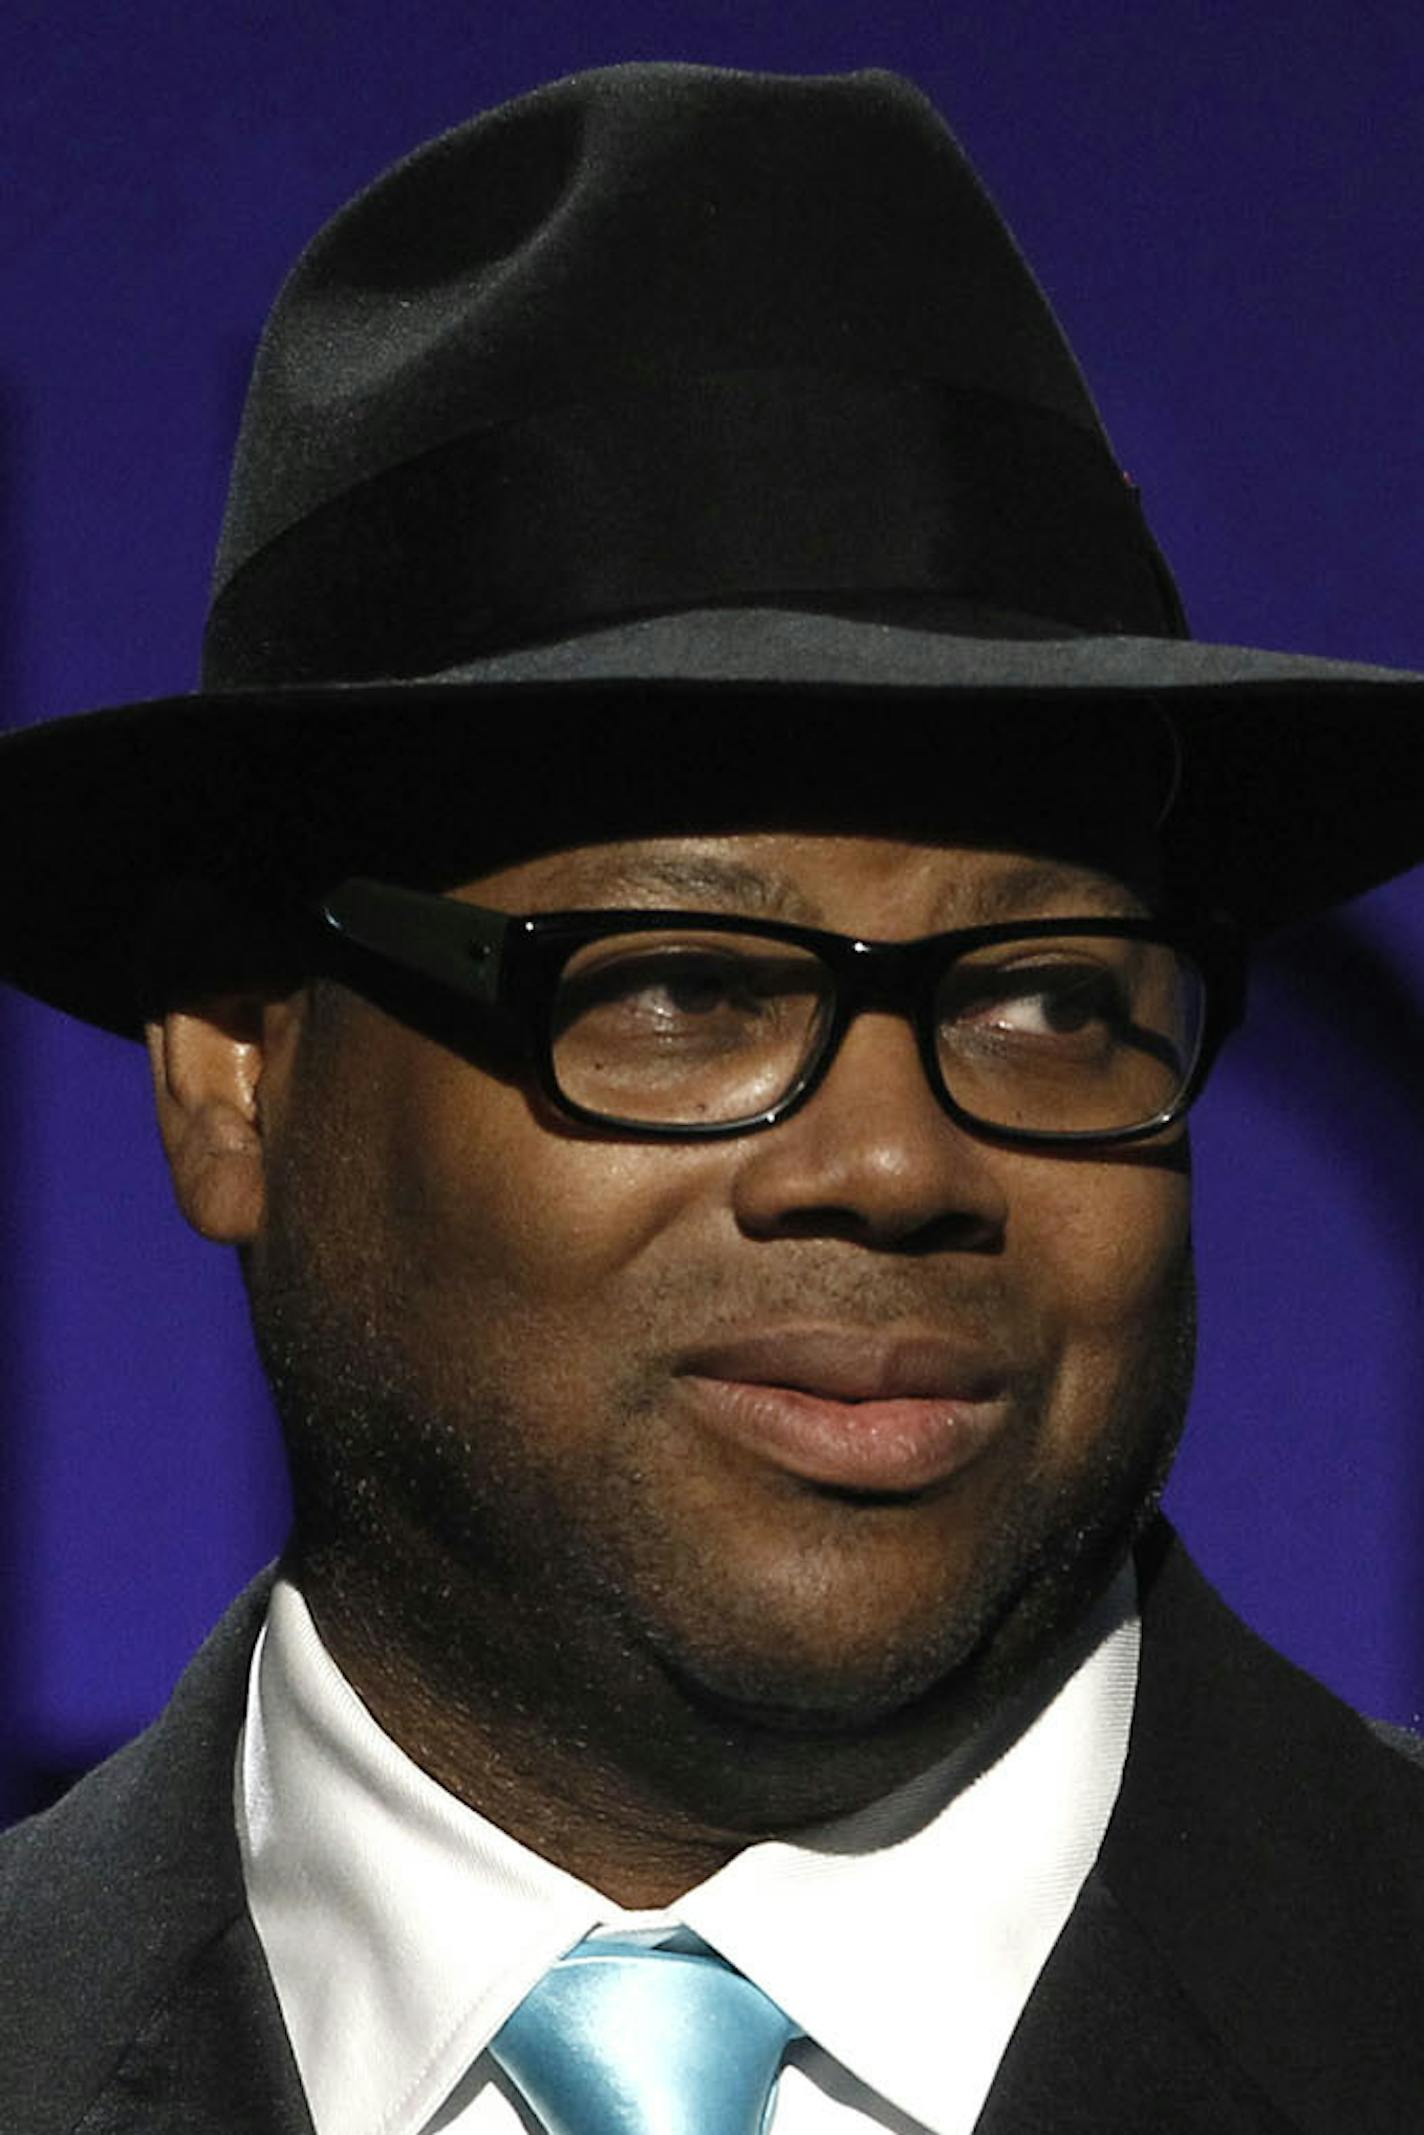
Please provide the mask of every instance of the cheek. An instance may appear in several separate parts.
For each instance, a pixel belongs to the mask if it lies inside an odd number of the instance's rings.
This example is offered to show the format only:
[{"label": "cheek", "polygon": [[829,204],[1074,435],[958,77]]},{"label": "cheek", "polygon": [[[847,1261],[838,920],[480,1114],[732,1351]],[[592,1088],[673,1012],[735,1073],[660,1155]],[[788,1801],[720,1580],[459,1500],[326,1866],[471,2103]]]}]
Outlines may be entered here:
[{"label": "cheek", "polygon": [[1020,1247],[1041,1272],[1040,1300],[1057,1366],[1056,1428],[1060,1434],[1081,1435],[1093,1429],[1093,1421],[1141,1398],[1161,1370],[1180,1316],[1189,1255],[1190,1185],[1186,1171],[1131,1163],[1064,1168],[1066,1188],[1046,1198],[1021,1197]]},{"label": "cheek", "polygon": [[463,1063],[422,1053],[418,1070],[400,1078],[401,1103],[387,1111],[376,1156],[393,1244],[430,1300],[457,1291],[466,1311],[478,1295],[481,1309],[558,1318],[561,1308],[617,1311],[620,1285],[652,1241],[664,1233],[694,1192],[699,1166],[694,1153],[653,1144],[621,1144],[568,1132],[536,1116],[524,1094]]}]

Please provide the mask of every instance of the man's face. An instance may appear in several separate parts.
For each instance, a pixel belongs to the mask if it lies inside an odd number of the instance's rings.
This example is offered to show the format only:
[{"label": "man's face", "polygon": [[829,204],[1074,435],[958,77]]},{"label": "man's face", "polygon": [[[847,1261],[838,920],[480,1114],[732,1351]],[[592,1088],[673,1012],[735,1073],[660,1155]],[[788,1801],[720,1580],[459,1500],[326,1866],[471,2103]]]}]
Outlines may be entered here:
[{"label": "man's face", "polygon": [[[264,1086],[268,1210],[248,1260],[254,1315],[292,1443],[310,1598],[340,1656],[404,1640],[447,1699],[500,1705],[524,1724],[542,1704],[578,1739],[675,1762],[679,1714],[829,1743],[888,1731],[979,1674],[997,1692],[1110,1568],[1175,1439],[1190,1364],[1188,1185],[1181,1136],[1125,1151],[1048,1153],[991,1145],[956,1126],[931,1095],[908,1024],[875,1012],[855,1022],[825,1083],[801,1111],[766,1132],[702,1143],[641,1143],[566,1124],[529,1093],[336,986],[312,994],[294,1048]],[[511,913],[635,904],[780,914],[850,934],[896,940],[996,918],[1140,911],[1114,878],[1008,854],[868,837],[766,833],[595,846],[535,859],[473,883],[461,894]]]}]

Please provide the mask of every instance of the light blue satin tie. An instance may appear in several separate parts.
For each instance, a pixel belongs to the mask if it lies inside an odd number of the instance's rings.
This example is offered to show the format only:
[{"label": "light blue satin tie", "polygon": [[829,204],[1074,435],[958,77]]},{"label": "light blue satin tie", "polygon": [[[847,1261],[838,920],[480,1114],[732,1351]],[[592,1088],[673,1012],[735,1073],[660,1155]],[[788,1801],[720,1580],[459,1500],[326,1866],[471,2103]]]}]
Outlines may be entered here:
[{"label": "light blue satin tie", "polygon": [[551,2135],[760,2135],[768,2127],[781,2057],[799,2029],[764,1993],[709,1951],[650,1947],[629,1939],[610,1937],[583,1941],[544,1976],[497,2034],[489,2050]]}]

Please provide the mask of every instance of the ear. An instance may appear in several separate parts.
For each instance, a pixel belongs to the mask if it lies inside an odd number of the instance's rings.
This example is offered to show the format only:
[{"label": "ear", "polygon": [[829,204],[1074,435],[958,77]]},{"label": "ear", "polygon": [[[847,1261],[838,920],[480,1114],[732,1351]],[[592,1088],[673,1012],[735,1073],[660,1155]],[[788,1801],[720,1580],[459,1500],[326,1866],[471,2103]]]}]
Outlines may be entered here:
[{"label": "ear", "polygon": [[267,1130],[274,1091],[285,1077],[297,1033],[297,1000],[235,992],[173,1011],[145,1026],[159,1125],[179,1205],[192,1227],[215,1243],[249,1244],[262,1226],[266,1196]]}]

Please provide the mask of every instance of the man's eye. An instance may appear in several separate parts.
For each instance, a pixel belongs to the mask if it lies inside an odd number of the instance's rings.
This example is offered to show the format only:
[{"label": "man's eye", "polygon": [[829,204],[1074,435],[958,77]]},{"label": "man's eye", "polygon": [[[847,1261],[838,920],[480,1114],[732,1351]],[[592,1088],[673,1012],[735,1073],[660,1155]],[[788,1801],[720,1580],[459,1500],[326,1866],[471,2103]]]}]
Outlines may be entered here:
[{"label": "man's eye", "polygon": [[805,959],[689,949],[638,952],[597,960],[566,974],[557,1000],[556,1025],[563,1030],[595,1026],[606,1034],[674,1034],[712,1026],[722,1033],[763,1028],[788,1016],[805,1019],[821,991]]},{"label": "man's eye", "polygon": [[1121,1031],[1128,1019],[1127,1004],[1115,975],[1102,968],[1055,964],[988,972],[965,972],[947,989],[944,1020],[959,1028],[979,1028],[1046,1039],[1081,1034],[1093,1028]]},{"label": "man's eye", "polygon": [[700,1017],[722,1008],[751,1005],[755,1000],[748,974],[740,968],[740,959],[687,952],[622,957],[581,969],[566,978],[560,993],[564,1017],[574,1018],[604,1011],[667,1017]]},{"label": "man's eye", "polygon": [[1012,996],[1011,1011],[1049,1034],[1075,1032],[1095,1023],[1117,1028],[1123,1022],[1125,1005],[1118,987],[1105,972],[1087,972],[1068,977],[1055,975],[1051,982]]},{"label": "man's eye", "polygon": [[742,967],[739,960],[684,956],[665,960],[662,966],[646,974],[633,989],[636,996],[671,1014],[698,1017],[722,1010],[754,1012],[759,1002],[749,970]]}]

